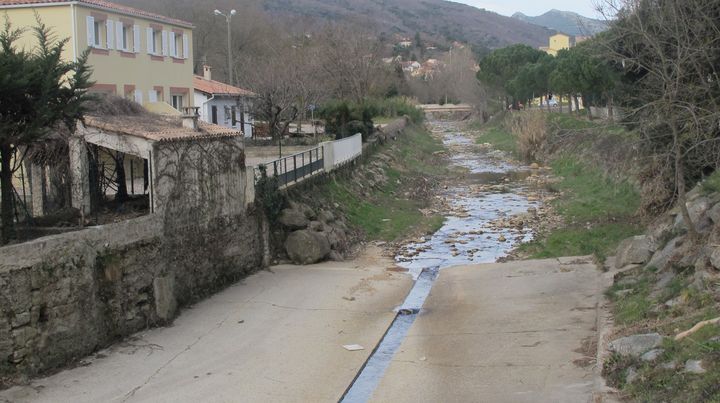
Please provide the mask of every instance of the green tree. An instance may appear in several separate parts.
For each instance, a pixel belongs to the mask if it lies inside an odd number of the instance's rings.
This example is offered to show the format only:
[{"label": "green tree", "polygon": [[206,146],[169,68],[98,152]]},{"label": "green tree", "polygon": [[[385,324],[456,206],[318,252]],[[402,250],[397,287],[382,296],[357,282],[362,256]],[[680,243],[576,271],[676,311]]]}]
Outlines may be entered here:
[{"label": "green tree", "polygon": [[511,84],[511,81],[515,79],[521,70],[527,65],[536,63],[541,58],[547,55],[543,52],[529,46],[520,44],[498,49],[494,51],[480,61],[480,69],[477,75],[478,79],[489,86],[490,88],[504,92],[506,95],[510,95],[517,90],[517,82]]},{"label": "green tree", "polygon": [[38,45],[31,51],[17,48],[17,42],[24,33],[23,29],[13,29],[7,17],[4,29],[0,34],[0,104],[3,108],[0,112],[0,217],[2,225],[1,240],[4,245],[15,235],[15,226],[13,216],[14,189],[12,183],[13,171],[19,167],[23,157],[16,151],[21,147],[43,140],[45,136],[59,125],[64,125],[70,132],[74,131],[77,121],[83,118],[87,96],[87,89],[91,86],[89,69],[87,65],[88,52],[83,53],[76,62],[65,62],[62,55],[68,39],[56,40],[51,30],[38,19],[34,32]]}]

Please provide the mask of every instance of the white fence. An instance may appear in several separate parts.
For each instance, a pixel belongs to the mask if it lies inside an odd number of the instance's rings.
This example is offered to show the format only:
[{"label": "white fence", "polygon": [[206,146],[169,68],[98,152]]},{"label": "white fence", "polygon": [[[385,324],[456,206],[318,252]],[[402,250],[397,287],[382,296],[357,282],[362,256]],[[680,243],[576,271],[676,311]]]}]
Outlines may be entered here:
[{"label": "white fence", "polygon": [[362,152],[362,135],[359,133],[356,135],[339,140],[321,143],[324,150],[324,168],[325,172],[329,172],[343,165],[348,163],[361,156]]},{"label": "white fence", "polygon": [[274,176],[278,178],[280,187],[290,187],[323,171],[328,173],[354,160],[362,155],[362,135],[358,133],[354,136],[339,140],[321,143],[315,148],[299,153],[284,157],[274,161],[259,164],[254,170],[254,184],[261,177],[260,166],[264,166],[268,176]]}]

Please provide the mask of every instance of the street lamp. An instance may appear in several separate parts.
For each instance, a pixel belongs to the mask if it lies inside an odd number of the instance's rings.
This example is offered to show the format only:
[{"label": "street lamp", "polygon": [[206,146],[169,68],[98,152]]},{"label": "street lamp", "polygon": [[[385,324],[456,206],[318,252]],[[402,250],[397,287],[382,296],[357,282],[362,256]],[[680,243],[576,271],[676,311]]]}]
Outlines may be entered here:
[{"label": "street lamp", "polygon": [[215,8],[214,13],[217,16],[221,16],[225,17],[227,24],[227,41],[228,63],[228,80],[230,85],[233,85],[232,60],[231,47],[231,20],[234,15],[236,15],[236,10],[232,9],[228,15]]}]

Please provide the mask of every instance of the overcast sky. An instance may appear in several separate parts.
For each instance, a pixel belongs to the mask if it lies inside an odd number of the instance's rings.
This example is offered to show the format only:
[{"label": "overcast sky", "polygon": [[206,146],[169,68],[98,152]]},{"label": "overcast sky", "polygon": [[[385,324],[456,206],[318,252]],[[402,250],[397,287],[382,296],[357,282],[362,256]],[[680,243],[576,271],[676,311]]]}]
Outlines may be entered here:
[{"label": "overcast sky", "polygon": [[540,15],[552,9],[556,9],[564,11],[573,11],[587,17],[597,18],[597,13],[594,9],[594,4],[598,0],[494,0],[453,0],[458,2],[485,9],[509,16],[518,11],[530,16],[535,16]]}]

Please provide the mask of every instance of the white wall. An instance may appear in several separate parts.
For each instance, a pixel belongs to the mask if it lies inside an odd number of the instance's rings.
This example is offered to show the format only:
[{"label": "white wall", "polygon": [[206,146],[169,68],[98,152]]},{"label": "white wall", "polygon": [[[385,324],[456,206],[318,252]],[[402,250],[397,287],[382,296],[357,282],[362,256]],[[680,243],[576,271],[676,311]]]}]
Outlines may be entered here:
[{"label": "white wall", "polygon": [[[242,110],[236,98],[219,96],[214,98],[208,102],[211,97],[202,92],[195,91],[194,100],[196,106],[200,107],[200,119],[206,122],[212,123],[212,106],[217,106],[217,111],[218,125],[240,129],[242,130],[246,137],[252,137],[253,132],[252,117],[250,113],[245,113],[245,127],[240,128],[241,118],[240,114]],[[232,117],[228,114],[226,119],[225,107],[237,106],[236,119],[236,126],[232,126]]]}]

